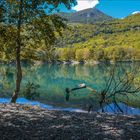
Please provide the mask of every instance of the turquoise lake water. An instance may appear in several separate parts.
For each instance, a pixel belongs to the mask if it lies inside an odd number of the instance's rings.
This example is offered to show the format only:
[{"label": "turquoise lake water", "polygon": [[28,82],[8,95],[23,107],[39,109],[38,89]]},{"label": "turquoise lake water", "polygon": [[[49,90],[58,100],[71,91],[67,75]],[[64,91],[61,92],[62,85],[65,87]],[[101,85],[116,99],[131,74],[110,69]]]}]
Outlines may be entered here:
[{"label": "turquoise lake water", "polygon": [[[36,92],[40,93],[40,97],[35,99],[43,103],[55,106],[64,107],[74,107],[78,108],[85,109],[87,108],[89,104],[93,104],[95,106],[95,110],[99,109],[99,99],[97,94],[95,94],[91,93],[88,89],[83,89],[76,91],[72,92],[69,102],[66,102],[65,97],[65,89],[68,88],[72,88],[77,87],[80,83],[85,83],[88,87],[93,88],[99,92],[100,93],[105,87],[109,77],[110,77],[110,69],[114,66],[112,65],[107,65],[103,64],[97,65],[65,65],[61,64],[61,65],[54,64],[34,65],[29,65],[25,64],[22,66],[23,72],[23,78],[21,88],[21,96],[22,98],[22,93],[25,89],[26,86],[28,82],[32,83],[35,85],[39,85],[39,87]],[[13,65],[7,65],[1,64],[0,69],[0,86],[1,98],[7,98],[11,97],[11,95],[14,89],[15,81],[15,66]],[[127,71],[131,70],[136,67],[137,67],[138,70],[140,67],[140,63],[122,63],[121,65],[121,69],[119,68],[120,64],[116,65],[116,70],[121,72],[119,73],[123,74],[127,69]],[[129,103],[132,106],[136,107],[140,107],[140,98],[136,97],[131,97]],[[140,76],[140,72],[136,74]]]}]

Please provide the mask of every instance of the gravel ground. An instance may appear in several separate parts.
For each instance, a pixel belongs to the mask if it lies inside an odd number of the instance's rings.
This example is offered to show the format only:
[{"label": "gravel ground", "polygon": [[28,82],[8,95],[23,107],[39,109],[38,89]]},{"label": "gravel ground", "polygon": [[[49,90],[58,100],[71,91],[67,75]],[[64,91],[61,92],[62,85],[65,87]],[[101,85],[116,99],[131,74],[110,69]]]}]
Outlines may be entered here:
[{"label": "gravel ground", "polygon": [[117,115],[101,113],[90,113],[92,114],[82,113],[67,112],[57,111],[51,111],[37,107],[27,106],[29,105],[9,104],[0,104],[0,140],[140,140],[140,116],[135,116]]}]

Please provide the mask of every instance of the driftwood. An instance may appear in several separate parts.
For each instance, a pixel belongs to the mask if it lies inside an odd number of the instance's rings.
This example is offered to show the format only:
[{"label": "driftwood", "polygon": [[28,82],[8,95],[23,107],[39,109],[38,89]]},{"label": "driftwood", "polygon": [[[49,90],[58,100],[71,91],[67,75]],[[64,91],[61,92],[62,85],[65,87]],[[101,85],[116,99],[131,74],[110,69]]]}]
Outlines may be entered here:
[{"label": "driftwood", "polygon": [[70,93],[73,91],[83,89],[85,88],[93,92],[97,93],[97,91],[92,88],[86,86],[86,84],[82,83],[83,84],[79,84],[78,87],[72,88],[73,89],[67,88],[65,89],[66,93],[66,101],[69,101]]}]

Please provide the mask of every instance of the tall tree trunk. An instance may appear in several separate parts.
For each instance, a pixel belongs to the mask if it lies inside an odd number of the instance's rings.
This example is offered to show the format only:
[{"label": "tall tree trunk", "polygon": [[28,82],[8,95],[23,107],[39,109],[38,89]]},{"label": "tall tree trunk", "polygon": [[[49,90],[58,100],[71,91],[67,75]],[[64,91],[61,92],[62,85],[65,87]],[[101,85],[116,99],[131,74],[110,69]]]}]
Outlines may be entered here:
[{"label": "tall tree trunk", "polygon": [[20,36],[21,30],[22,18],[22,14],[23,0],[20,0],[19,13],[19,15],[17,27],[17,33],[16,48],[16,85],[15,90],[12,97],[11,101],[12,103],[16,103],[16,101],[18,97],[20,90],[20,86],[22,78],[22,75],[21,62],[20,54],[21,50],[21,34]]}]

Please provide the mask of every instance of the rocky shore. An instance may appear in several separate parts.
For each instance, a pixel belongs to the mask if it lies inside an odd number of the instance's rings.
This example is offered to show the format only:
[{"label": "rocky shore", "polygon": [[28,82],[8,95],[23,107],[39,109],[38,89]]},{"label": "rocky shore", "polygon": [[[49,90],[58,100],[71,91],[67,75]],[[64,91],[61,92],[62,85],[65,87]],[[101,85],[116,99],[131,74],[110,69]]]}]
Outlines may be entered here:
[{"label": "rocky shore", "polygon": [[55,111],[51,111],[34,106],[14,104],[0,104],[0,140],[140,140],[140,116],[134,116],[118,115],[99,113],[90,113],[92,114],[83,113]]},{"label": "rocky shore", "polygon": [[133,62],[137,63],[138,62],[139,64],[140,60],[134,60],[136,61],[130,60],[122,60],[118,61],[106,60],[107,61],[103,60],[102,61],[92,60],[84,60],[80,61],[72,60],[63,61],[57,60],[55,61],[49,61],[51,62],[46,61],[42,62],[44,61],[35,61],[31,62],[32,64],[37,65],[49,64],[53,64],[62,65],[60,64],[69,65],[77,65],[82,64],[93,65],[104,64],[108,64],[123,63],[135,63]]}]

